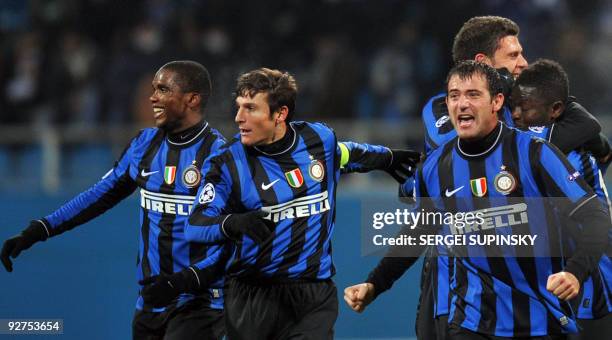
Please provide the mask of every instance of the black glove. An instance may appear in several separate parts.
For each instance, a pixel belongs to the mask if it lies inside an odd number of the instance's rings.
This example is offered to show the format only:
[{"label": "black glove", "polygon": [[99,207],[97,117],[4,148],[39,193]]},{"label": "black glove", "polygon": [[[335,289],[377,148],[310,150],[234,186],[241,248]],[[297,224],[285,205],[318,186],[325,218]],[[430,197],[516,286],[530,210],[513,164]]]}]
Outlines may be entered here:
[{"label": "black glove", "polygon": [[157,308],[165,307],[172,303],[181,293],[196,293],[200,286],[200,282],[196,274],[190,267],[180,272],[168,276],[166,275],[157,275],[139,281],[139,284],[144,286],[141,290],[141,295],[143,298],[145,304]]},{"label": "black glove", "polygon": [[398,183],[403,184],[407,178],[412,177],[417,164],[421,161],[421,153],[414,151],[410,150],[396,149],[390,149],[392,156],[391,163],[385,171],[391,175]]},{"label": "black glove", "polygon": [[33,220],[28,227],[19,234],[5,241],[2,248],[0,258],[4,266],[9,273],[13,271],[12,262],[9,257],[16,258],[22,251],[30,248],[34,243],[46,240],[48,236],[45,228],[40,221]]},{"label": "black glove", "polygon": [[269,214],[269,213],[260,210],[245,213],[228,215],[222,223],[222,231],[227,237],[237,242],[241,240],[243,235],[246,235],[258,244],[263,244],[271,235],[275,227],[273,222],[263,218]]},{"label": "black glove", "polygon": [[510,101],[510,97],[513,85],[514,85],[514,78],[510,72],[507,68],[503,67],[503,68],[496,69],[499,75],[500,75],[502,88],[502,93],[504,96],[504,103],[509,103]]}]

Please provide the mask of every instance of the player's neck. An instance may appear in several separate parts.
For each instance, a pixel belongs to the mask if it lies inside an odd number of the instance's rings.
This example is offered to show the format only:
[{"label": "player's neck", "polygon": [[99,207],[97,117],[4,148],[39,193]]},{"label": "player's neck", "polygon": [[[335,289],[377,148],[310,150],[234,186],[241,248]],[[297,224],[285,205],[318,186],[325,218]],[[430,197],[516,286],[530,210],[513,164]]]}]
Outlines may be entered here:
[{"label": "player's neck", "polygon": [[272,155],[281,153],[290,148],[293,144],[295,140],[295,133],[292,127],[288,123],[284,135],[279,139],[269,144],[261,145],[256,146],[255,148],[262,153]]},{"label": "player's neck", "polygon": [[502,124],[498,123],[493,130],[483,137],[479,139],[472,140],[468,140],[458,139],[459,147],[461,152],[467,155],[478,155],[484,153],[488,150],[492,148],[498,140],[500,133],[501,128],[502,130]]},{"label": "player's neck", "polygon": [[199,134],[206,124],[206,120],[202,119],[200,121],[193,125],[187,128],[177,132],[169,132],[167,136],[170,141],[174,143],[183,143],[190,140],[198,134]]}]

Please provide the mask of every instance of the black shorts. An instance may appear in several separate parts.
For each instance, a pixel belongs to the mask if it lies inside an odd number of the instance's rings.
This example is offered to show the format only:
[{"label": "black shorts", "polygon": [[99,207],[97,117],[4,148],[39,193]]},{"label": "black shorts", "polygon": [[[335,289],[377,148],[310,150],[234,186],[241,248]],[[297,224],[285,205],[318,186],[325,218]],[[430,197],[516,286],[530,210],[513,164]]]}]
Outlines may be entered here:
[{"label": "black shorts", "polygon": [[448,315],[434,316],[434,305],[433,276],[431,272],[437,267],[431,265],[432,261],[437,261],[437,257],[428,257],[424,259],[421,277],[421,292],[417,309],[417,313],[415,325],[417,338],[419,340],[446,340],[448,333]]},{"label": "black shorts", "polygon": [[176,340],[186,339],[219,340],[223,338],[225,332],[222,309],[214,309],[209,307],[210,302],[206,299],[196,298],[187,302],[179,307],[175,306],[170,306],[162,313],[137,310],[135,313],[132,324],[132,332],[134,340]]},{"label": "black shorts", "polygon": [[252,284],[234,279],[229,282],[229,288],[226,292],[226,325],[228,340],[255,339],[307,339],[318,340],[333,339],[334,326],[338,313],[338,305],[337,290],[335,284],[330,280],[315,282],[296,282],[277,284]]},{"label": "black shorts", "polygon": [[604,317],[599,319],[578,319],[578,323],[580,328],[580,332],[576,334],[570,334],[568,337],[569,340],[580,340],[603,339],[612,339],[612,312]]}]

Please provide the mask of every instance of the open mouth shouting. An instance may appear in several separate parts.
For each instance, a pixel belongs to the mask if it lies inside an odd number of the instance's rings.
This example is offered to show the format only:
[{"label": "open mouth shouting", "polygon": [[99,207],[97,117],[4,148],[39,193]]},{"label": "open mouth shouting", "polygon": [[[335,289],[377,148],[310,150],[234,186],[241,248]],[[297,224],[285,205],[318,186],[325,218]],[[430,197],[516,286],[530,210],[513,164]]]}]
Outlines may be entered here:
[{"label": "open mouth shouting", "polygon": [[457,123],[458,127],[464,129],[469,128],[473,126],[475,122],[475,118],[473,115],[469,114],[459,114],[457,118]]}]

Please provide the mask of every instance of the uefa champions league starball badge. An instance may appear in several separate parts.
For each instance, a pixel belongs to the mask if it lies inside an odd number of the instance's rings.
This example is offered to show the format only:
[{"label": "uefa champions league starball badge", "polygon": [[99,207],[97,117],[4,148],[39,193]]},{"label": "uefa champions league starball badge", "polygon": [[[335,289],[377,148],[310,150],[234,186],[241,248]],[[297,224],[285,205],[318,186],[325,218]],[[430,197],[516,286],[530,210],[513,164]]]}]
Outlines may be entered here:
[{"label": "uefa champions league starball badge", "polygon": [[191,188],[195,187],[199,185],[201,179],[201,175],[200,172],[196,166],[196,161],[194,160],[192,164],[184,170],[182,177],[183,183],[187,188]]},{"label": "uefa champions league starball badge", "polygon": [[516,187],[516,179],[511,173],[507,171],[505,166],[502,164],[500,173],[495,176],[494,183],[495,189],[503,195],[507,195],[514,191]]},{"label": "uefa champions league starball badge", "polygon": [[312,160],[312,161],[309,166],[309,174],[312,179],[318,182],[322,181],[324,177],[324,168],[322,163],[318,160]]}]

